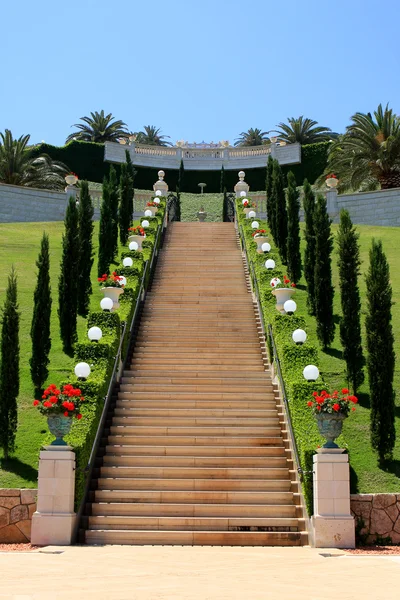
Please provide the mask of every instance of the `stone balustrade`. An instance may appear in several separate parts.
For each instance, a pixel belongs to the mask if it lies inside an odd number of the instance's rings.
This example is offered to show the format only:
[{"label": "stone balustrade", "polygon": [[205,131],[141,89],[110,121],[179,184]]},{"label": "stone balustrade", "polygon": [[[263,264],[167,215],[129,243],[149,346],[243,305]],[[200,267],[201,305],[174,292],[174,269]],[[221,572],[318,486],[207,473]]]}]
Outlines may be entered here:
[{"label": "stone balustrade", "polygon": [[28,543],[31,538],[31,522],[32,516],[36,509],[36,505],[37,489],[0,489],[0,543]]}]

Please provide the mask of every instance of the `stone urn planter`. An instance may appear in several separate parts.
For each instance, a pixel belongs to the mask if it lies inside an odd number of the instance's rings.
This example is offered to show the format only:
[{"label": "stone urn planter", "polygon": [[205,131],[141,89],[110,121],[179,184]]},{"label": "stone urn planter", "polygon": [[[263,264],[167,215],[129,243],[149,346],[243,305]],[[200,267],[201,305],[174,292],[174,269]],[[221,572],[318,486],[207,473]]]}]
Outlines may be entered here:
[{"label": "stone urn planter", "polygon": [[68,186],[71,186],[76,184],[78,180],[78,177],[74,174],[72,173],[65,176],[65,180]]},{"label": "stone urn planter", "polygon": [[326,185],[331,189],[333,189],[337,187],[339,182],[337,178],[335,177],[327,177],[325,181],[326,181]]},{"label": "stone urn planter", "polygon": [[55,414],[57,415],[49,415],[47,418],[48,427],[50,431],[56,438],[51,444],[57,446],[65,446],[68,444],[64,441],[63,437],[67,435],[71,429],[72,421],[72,416],[67,416],[61,415]]},{"label": "stone urn planter", "polygon": [[130,243],[134,241],[138,244],[138,251],[142,251],[143,250],[142,245],[143,242],[146,238],[146,236],[134,235],[130,235],[128,238],[128,243]]},{"label": "stone urn planter", "polygon": [[205,222],[207,216],[207,212],[204,211],[204,209],[200,209],[200,210],[197,214],[197,216],[199,220],[199,222]]},{"label": "stone urn planter", "polygon": [[155,216],[158,210],[158,207],[148,206],[146,206],[145,209],[145,211],[151,211],[153,217]]},{"label": "stone urn planter", "polygon": [[347,417],[346,415],[341,413],[333,414],[325,412],[321,412],[320,414],[315,415],[317,421],[317,425],[320,433],[327,441],[323,446],[323,448],[336,448],[340,447],[333,441],[342,433],[343,422]]},{"label": "stone urn planter", "polygon": [[248,208],[244,208],[243,211],[245,214],[247,219],[250,219],[249,214],[251,211],[256,212],[254,207],[250,207]]},{"label": "stone urn planter", "polygon": [[284,303],[292,297],[296,290],[291,288],[277,288],[273,289],[271,293],[275,296],[276,300],[276,309],[282,314],[286,314],[284,307]]},{"label": "stone urn planter", "polygon": [[112,310],[116,310],[120,307],[119,300],[119,296],[124,293],[124,289],[117,287],[102,287],[101,291],[105,297],[112,299],[113,303],[113,307]]},{"label": "stone urn planter", "polygon": [[266,242],[268,242],[268,236],[262,235],[254,237],[254,241],[256,242],[257,246],[257,252],[263,254],[262,245]]}]

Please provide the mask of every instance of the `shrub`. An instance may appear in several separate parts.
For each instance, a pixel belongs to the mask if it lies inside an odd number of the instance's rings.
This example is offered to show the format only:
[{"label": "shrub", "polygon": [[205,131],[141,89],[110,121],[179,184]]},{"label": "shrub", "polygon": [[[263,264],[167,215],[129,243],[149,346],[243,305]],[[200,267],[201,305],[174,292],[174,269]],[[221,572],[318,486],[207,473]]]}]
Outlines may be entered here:
[{"label": "shrub", "polygon": [[65,217],[65,229],[62,240],[63,252],[61,262],[59,281],[59,303],[58,312],[60,327],[60,335],[66,352],[71,352],[73,346],[76,341],[77,335],[78,282],[79,241],[78,216],[75,199],[70,198]]},{"label": "shrub", "polygon": [[288,177],[287,200],[288,229],[287,242],[287,258],[288,276],[294,283],[298,282],[301,276],[301,269],[300,237],[299,214],[300,207],[299,194],[296,185],[296,181],[292,172],[289,172]]},{"label": "shrub", "polygon": [[332,282],[331,259],[331,254],[333,246],[333,241],[330,226],[330,220],[327,211],[326,199],[322,195],[317,198],[314,221],[315,233],[315,264],[314,275],[315,297],[315,312],[317,323],[317,336],[323,348],[327,348],[332,342],[334,338],[335,328],[333,309],[333,304],[334,290]]},{"label": "shrub", "polygon": [[304,274],[307,285],[307,302],[308,310],[310,315],[315,315],[315,284],[314,280],[315,264],[315,231],[314,227],[315,205],[315,198],[311,186],[305,178],[303,186],[304,195],[303,202],[305,226],[305,237],[306,245],[304,259]]},{"label": "shrub", "polygon": [[93,249],[93,231],[94,227],[93,220],[94,207],[90,195],[87,181],[82,181],[80,187],[80,198],[78,212],[79,236],[78,283],[78,313],[83,316],[87,315],[89,309],[90,297],[92,290],[91,280],[90,276],[94,258]]}]

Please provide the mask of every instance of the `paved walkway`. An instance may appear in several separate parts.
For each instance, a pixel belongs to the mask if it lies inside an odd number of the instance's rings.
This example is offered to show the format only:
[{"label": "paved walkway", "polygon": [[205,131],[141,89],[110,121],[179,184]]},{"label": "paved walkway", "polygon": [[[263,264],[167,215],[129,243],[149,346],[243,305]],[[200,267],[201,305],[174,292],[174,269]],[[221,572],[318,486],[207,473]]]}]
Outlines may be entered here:
[{"label": "paved walkway", "polygon": [[370,557],[346,556],[339,550],[319,550],[307,548],[243,548],[223,547],[109,546],[105,547],[48,547],[39,552],[21,553],[0,553],[0,598],[10,600],[155,600],[222,600],[359,600],[398,600],[400,596],[400,557]]}]

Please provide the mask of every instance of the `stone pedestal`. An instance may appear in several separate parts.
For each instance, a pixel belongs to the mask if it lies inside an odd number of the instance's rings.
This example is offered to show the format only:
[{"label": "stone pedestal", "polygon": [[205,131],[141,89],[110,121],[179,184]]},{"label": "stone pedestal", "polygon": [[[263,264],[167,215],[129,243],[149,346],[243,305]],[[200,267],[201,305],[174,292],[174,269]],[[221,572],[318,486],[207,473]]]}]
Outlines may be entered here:
[{"label": "stone pedestal", "polygon": [[314,497],[314,515],[311,520],[314,531],[314,547],[347,548],[355,548],[355,523],[350,511],[350,495],[348,455],[343,453],[342,448],[335,452],[323,450],[313,457],[313,467],[314,477],[313,481]]},{"label": "stone pedestal", "polygon": [[236,196],[236,198],[239,198],[242,191],[246,192],[246,196],[248,194],[249,190],[250,189],[248,184],[244,181],[245,173],[244,171],[240,171],[238,174],[239,176],[239,180],[237,184],[235,185],[234,189]]},{"label": "stone pedestal", "polygon": [[75,454],[69,446],[48,446],[40,452],[38,486],[37,509],[32,518],[31,543],[35,545],[70,545],[76,520],[74,509],[75,479]]},{"label": "stone pedestal", "polygon": [[338,201],[338,193],[336,189],[332,188],[333,189],[329,189],[326,193],[327,207],[327,212],[330,218],[334,220],[338,217],[339,212]]},{"label": "stone pedestal", "polygon": [[153,186],[154,193],[155,192],[159,190],[162,192],[162,196],[167,196],[168,194],[168,186],[164,180],[165,175],[164,171],[160,170],[158,173],[159,179]]}]

